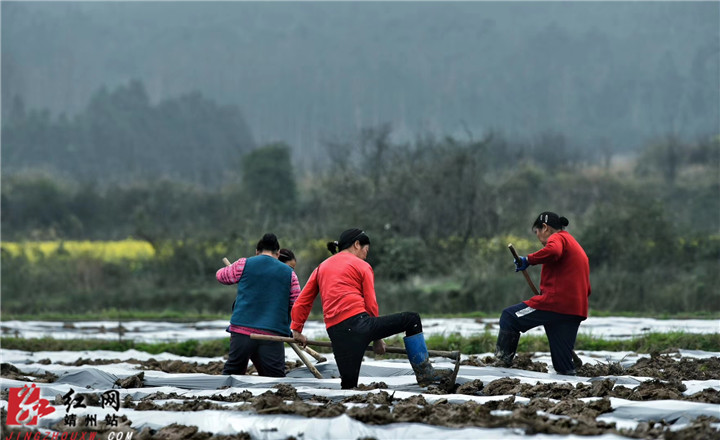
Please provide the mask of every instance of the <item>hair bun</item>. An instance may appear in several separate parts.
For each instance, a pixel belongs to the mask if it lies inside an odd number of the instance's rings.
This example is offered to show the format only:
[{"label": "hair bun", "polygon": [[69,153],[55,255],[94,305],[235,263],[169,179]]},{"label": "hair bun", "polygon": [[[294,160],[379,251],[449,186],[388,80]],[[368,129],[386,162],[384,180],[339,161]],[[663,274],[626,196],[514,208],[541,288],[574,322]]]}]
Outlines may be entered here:
[{"label": "hair bun", "polygon": [[569,224],[569,220],[565,217],[560,217],[559,220],[561,225],[564,226],[568,226]]},{"label": "hair bun", "polygon": [[280,247],[278,240],[275,234],[271,233],[266,233],[257,244],[256,249],[259,252],[266,251],[270,251],[274,252],[279,251]]}]

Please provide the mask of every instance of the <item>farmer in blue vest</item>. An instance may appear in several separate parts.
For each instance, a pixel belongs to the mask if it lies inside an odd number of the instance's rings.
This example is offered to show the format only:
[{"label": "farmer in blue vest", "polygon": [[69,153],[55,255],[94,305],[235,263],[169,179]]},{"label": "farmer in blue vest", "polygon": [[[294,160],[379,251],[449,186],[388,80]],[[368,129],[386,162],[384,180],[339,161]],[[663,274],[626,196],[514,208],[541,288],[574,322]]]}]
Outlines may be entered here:
[{"label": "farmer in blue vest", "polygon": [[261,376],[278,377],[285,377],[285,351],[283,342],[250,339],[250,334],[261,334],[287,337],[292,335],[290,328],[290,311],[301,290],[297,276],[291,267],[278,260],[280,248],[277,238],[273,233],[263,235],[256,248],[256,256],[249,258],[242,258],[216,272],[216,279],[223,284],[238,284],[237,294],[228,330],[231,334],[229,357],[223,369],[223,374],[245,374],[250,359]]}]

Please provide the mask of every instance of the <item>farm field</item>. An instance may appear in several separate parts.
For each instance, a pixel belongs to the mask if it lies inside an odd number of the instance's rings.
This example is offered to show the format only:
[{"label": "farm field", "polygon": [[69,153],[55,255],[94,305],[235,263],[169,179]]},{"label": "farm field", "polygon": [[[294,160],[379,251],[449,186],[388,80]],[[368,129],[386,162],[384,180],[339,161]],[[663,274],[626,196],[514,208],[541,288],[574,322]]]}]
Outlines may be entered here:
[{"label": "farm field", "polygon": [[[51,337],[55,339],[126,339],[145,342],[179,342],[189,340],[210,340],[228,337],[225,329],[229,323],[225,320],[215,320],[184,323],[148,321],[86,321],[73,323],[58,321],[27,321],[14,320],[1,322],[0,327],[2,335],[29,338]],[[684,332],[694,334],[711,334],[720,333],[720,320],[710,319],[666,319],[615,317],[590,317],[580,325],[579,334],[606,339],[624,339],[639,336],[648,333]],[[493,334],[497,332],[498,318],[457,318],[453,319],[437,318],[423,319],[423,328],[425,336],[457,334],[466,337],[489,331]],[[319,321],[308,321],[303,332],[309,339],[328,339],[324,324]],[[540,327],[529,330],[525,335],[544,335],[544,330]]]},{"label": "farm field", "polygon": [[[548,438],[559,439],[592,438],[671,438],[686,439],[717,438],[720,433],[720,352],[670,349],[665,353],[641,354],[631,352],[577,351],[584,363],[576,378],[554,374],[548,353],[520,353],[512,369],[493,366],[489,352],[463,355],[455,393],[447,394],[433,387],[419,388],[407,360],[365,358],[357,390],[341,390],[333,355],[325,352],[326,361],[315,364],[325,379],[315,379],[288,346],[286,350],[288,377],[279,379],[252,376],[222,376],[223,357],[184,357],[167,353],[153,354],[137,351],[31,351],[2,349],[2,422],[7,421],[8,389],[34,384],[55,412],[39,418],[37,428],[43,432],[95,432],[96,438],[118,438],[119,433],[134,438],[251,438],[255,439],[462,438]],[[650,319],[592,318],[581,326],[581,331],[617,339],[649,331],[717,332],[718,320],[659,321]],[[123,322],[124,336],[151,341],[180,341],[192,338],[223,338],[223,321],[209,321],[195,324]],[[60,323],[11,321],[2,323],[4,335],[11,331],[27,337],[54,335],[69,338],[105,336],[96,330],[101,326],[108,330],[118,322],[76,323],[72,326]],[[455,332],[467,335],[493,327],[493,320],[433,320],[426,321],[426,335]],[[103,394],[116,389],[120,404],[117,409],[101,405]],[[310,338],[322,338],[324,331],[321,322],[311,322],[305,330]],[[63,396],[82,395],[87,406],[76,408],[63,402]],[[432,358],[436,367],[453,367],[450,358]],[[83,426],[88,417],[98,420],[97,426]],[[106,426],[105,418],[118,421],[118,426]],[[66,424],[75,415],[76,427]],[[4,432],[17,428],[3,425]]]}]

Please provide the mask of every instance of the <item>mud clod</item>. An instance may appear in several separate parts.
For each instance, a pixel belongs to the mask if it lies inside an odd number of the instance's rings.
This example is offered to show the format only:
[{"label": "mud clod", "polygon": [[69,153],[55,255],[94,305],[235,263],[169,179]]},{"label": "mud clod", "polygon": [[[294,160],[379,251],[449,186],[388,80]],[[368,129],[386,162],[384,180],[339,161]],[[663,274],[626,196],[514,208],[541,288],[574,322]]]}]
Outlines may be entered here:
[{"label": "mud clod", "polygon": [[153,358],[139,363],[142,370],[151,370],[162,371],[168,373],[198,373],[216,375],[221,375],[225,362],[220,361],[203,364],[185,362],[180,360],[174,360],[158,361]]},{"label": "mud clod", "polygon": [[513,362],[513,368],[516,368],[531,371],[541,372],[548,373],[547,364],[539,362],[533,362],[532,359],[535,353],[519,353],[515,358]]},{"label": "mud clod", "polygon": [[394,421],[400,423],[417,423],[427,418],[431,413],[431,409],[425,405],[418,405],[407,403],[399,403],[394,406],[393,411]]},{"label": "mud clod", "polygon": [[346,409],[343,405],[336,403],[321,406],[302,402],[295,402],[292,407],[292,413],[306,417],[315,417],[330,418],[339,416],[345,413]]},{"label": "mud clod", "polygon": [[577,375],[584,377],[596,377],[618,375],[626,374],[625,370],[619,362],[610,362],[606,363],[602,363],[592,364],[586,363],[577,370]]},{"label": "mud clod", "polygon": [[673,355],[661,354],[655,351],[650,358],[644,358],[639,360],[632,367],[628,368],[628,373],[637,376],[651,377],[666,380],[709,380],[720,379],[720,358],[716,357],[705,359],[681,358],[679,360]]},{"label": "mud clod", "polygon": [[351,408],[347,411],[347,415],[363,423],[374,425],[385,425],[393,422],[394,418],[390,411],[389,406],[385,405],[376,408],[372,404],[364,407],[355,407]]},{"label": "mud clod", "polygon": [[266,410],[272,408],[279,408],[284,406],[284,398],[272,392],[268,391],[252,399],[251,405],[253,409],[257,411]]},{"label": "mud clod", "polygon": [[415,395],[406,399],[402,399],[398,401],[398,402],[411,405],[427,405],[428,403],[425,398],[421,395]]},{"label": "mud clod", "polygon": [[300,400],[299,395],[298,397],[297,391],[292,385],[288,384],[278,384],[272,388],[277,388],[276,395],[286,400],[290,400],[294,401],[296,400]]},{"label": "mud clod", "polygon": [[377,389],[389,389],[388,385],[384,382],[372,382],[371,384],[367,385],[361,384],[354,388],[356,390],[365,391]]},{"label": "mud clod", "polygon": [[227,396],[225,396],[218,394],[213,395],[209,397],[210,400],[228,402],[246,402],[250,401],[253,397],[252,391],[245,390],[240,393],[233,393]]},{"label": "mud clod", "polygon": [[456,391],[457,394],[474,395],[479,395],[482,390],[484,386],[483,382],[480,380],[472,380],[474,381],[463,383],[465,384],[460,385]]},{"label": "mud clod", "polygon": [[482,367],[487,365],[476,355],[472,355],[468,357],[470,358],[461,361],[461,365],[466,366]]},{"label": "mud clod", "polygon": [[186,397],[178,394],[175,392],[168,393],[160,392],[155,392],[157,393],[150,394],[142,398],[141,400],[159,400],[180,399],[185,399]]},{"label": "mud clod", "polygon": [[394,397],[385,391],[381,391],[378,393],[369,393],[362,395],[356,395],[347,397],[341,401],[344,403],[361,403],[374,404],[389,405],[393,403]]},{"label": "mud clod", "polygon": [[595,418],[599,415],[606,412],[611,412],[612,408],[609,399],[604,399],[594,402],[586,403],[577,399],[567,399],[559,402],[545,411],[551,414],[563,415],[582,420],[586,423],[594,423]]},{"label": "mud clod", "polygon": [[545,383],[546,384],[537,384],[533,386],[528,386],[519,393],[512,393],[514,394],[518,394],[524,397],[535,397],[555,399],[561,399],[566,398],[572,394],[575,390],[574,386],[568,383],[553,383],[549,384]]},{"label": "mud clod", "polygon": [[515,395],[521,395],[525,390],[530,388],[532,386],[521,383],[519,379],[511,378],[502,378],[493,381],[486,385],[483,391],[484,394],[489,396],[510,394]]},{"label": "mud clod", "polygon": [[602,379],[604,380],[596,381],[592,382],[590,391],[592,396],[603,397],[611,395],[613,389],[616,382],[610,379]]},{"label": "mud clod", "polygon": [[683,392],[687,389],[685,385],[676,380],[673,380],[666,382],[656,379],[644,382],[643,382],[633,390],[627,398],[631,400],[647,401],[648,400],[683,400],[684,398]]},{"label": "mud clod", "polygon": [[720,391],[716,390],[712,388],[707,388],[686,398],[686,399],[698,402],[716,404],[720,404]]},{"label": "mud clod", "polygon": [[122,379],[118,379],[115,384],[121,387],[126,389],[131,388],[142,388],[144,384],[144,372],[140,372],[139,374]]},{"label": "mud clod", "polygon": [[39,376],[35,376],[23,373],[16,367],[8,363],[2,363],[0,366],[0,376],[8,379],[40,383],[51,383],[56,381],[58,377],[50,372],[46,372]]},{"label": "mud clod", "polygon": [[17,376],[22,374],[19,369],[12,365],[8,363],[3,363],[1,364],[0,365],[0,373],[3,377],[12,378],[10,379],[14,378],[11,376]]}]

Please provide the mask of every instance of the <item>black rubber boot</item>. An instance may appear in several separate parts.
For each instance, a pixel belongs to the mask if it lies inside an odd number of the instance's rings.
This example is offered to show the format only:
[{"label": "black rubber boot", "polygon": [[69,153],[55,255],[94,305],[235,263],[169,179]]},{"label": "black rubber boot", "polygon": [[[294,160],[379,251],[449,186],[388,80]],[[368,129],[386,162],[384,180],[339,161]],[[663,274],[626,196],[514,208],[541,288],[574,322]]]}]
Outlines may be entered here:
[{"label": "black rubber boot", "polygon": [[497,339],[495,356],[502,366],[507,367],[511,367],[517,348],[520,335],[519,333],[505,330],[500,330]]},{"label": "black rubber boot", "polygon": [[425,387],[431,384],[442,384],[443,380],[452,376],[453,371],[446,369],[435,369],[429,361],[429,357],[424,337],[422,333],[417,334],[404,338],[404,342],[410,363],[415,374],[417,381],[420,386]]}]

